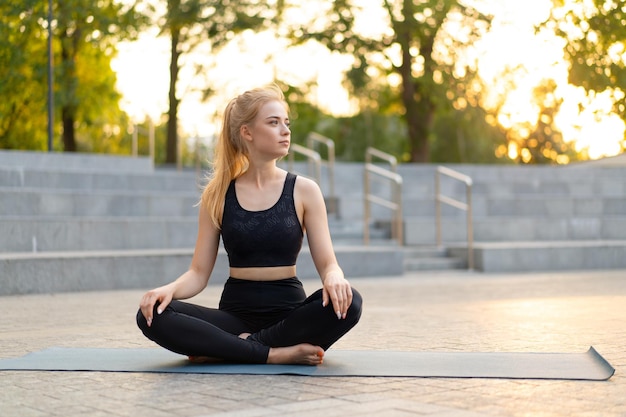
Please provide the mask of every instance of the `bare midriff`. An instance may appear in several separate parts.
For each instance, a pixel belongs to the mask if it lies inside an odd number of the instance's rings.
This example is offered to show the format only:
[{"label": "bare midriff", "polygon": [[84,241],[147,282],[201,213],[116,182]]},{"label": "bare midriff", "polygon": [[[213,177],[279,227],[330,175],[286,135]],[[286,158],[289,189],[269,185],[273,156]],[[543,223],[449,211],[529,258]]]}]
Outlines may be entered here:
[{"label": "bare midriff", "polygon": [[229,275],[233,278],[257,281],[271,281],[294,277],[296,276],[296,265],[292,266],[262,267],[230,267]]}]

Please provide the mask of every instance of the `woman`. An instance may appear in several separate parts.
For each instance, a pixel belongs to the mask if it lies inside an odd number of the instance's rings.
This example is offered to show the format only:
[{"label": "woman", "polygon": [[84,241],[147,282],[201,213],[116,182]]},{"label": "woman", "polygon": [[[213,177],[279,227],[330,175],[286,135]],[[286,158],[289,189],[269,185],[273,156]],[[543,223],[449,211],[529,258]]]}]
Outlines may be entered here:
[{"label": "woman", "polygon": [[[149,291],[143,296],[137,316],[137,324],[147,337],[167,349],[190,357],[192,361],[224,360],[234,362],[318,365],[322,363],[325,351],[356,324],[360,318],[362,301],[359,293],[350,286],[337,262],[332,245],[323,195],[316,183],[303,177],[298,177],[277,167],[277,160],[287,155],[290,144],[288,106],[280,89],[275,86],[250,90],[230,101],[225,110],[223,126],[216,148],[212,177],[202,193],[199,214],[199,230],[190,269],[172,283]],[[229,258],[229,277],[224,287],[218,309],[204,307],[180,301],[194,296],[206,287],[217,257],[220,235]],[[322,289],[307,297],[296,275],[296,259],[301,247],[305,229],[313,261],[322,281]]]}]

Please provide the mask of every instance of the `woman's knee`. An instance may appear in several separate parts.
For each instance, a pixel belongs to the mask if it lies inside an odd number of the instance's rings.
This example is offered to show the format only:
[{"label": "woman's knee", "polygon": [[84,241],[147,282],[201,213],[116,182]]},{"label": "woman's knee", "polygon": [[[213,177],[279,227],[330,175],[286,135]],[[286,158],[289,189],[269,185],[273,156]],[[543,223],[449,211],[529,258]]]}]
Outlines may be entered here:
[{"label": "woman's knee", "polygon": [[[138,311],[136,315],[136,322],[138,326],[142,331],[143,333],[147,335],[147,333],[151,331],[152,327],[148,325],[147,320],[144,315],[141,309],[138,309]],[[153,318],[152,325],[154,325],[156,317],[157,317],[157,306],[155,306],[153,312]]]},{"label": "woman's knee", "polygon": [[362,309],[362,304],[363,302],[361,294],[354,288],[352,288],[352,302],[347,314],[353,316],[356,321],[358,321],[361,315]]},{"label": "woman's knee", "polygon": [[[136,315],[136,321],[139,328],[145,333],[150,330],[151,326],[148,326],[146,318],[143,314],[141,309],[139,309]],[[160,315],[158,312],[158,308],[161,303],[156,303],[153,308],[153,319],[152,324],[154,324],[156,320]],[[169,309],[177,302],[173,299],[167,309]]]},{"label": "woman's knee", "polygon": [[147,321],[142,312],[140,308],[136,315],[136,322],[138,327],[145,333],[145,332],[148,328]]}]

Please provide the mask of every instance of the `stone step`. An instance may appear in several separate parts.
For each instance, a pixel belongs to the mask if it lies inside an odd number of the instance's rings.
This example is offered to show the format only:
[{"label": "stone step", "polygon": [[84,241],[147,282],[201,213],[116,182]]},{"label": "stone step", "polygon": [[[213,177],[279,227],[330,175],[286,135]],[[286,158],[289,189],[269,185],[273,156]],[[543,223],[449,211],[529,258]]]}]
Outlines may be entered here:
[{"label": "stone step", "polygon": [[[127,249],[189,248],[194,246],[197,232],[197,215],[181,217],[130,217],[120,216],[106,217],[22,216],[0,217],[0,236],[9,237],[0,240],[0,252],[61,251]],[[528,217],[511,218],[507,217],[493,217],[474,220],[474,240],[478,242],[578,240],[626,240],[626,216],[605,217],[539,219]],[[435,224],[432,218],[406,218],[404,230],[404,243],[409,246],[432,245],[436,242]],[[331,218],[329,225],[334,245],[363,245],[363,226],[361,221],[338,221]],[[467,238],[465,219],[446,219],[442,224],[442,239],[444,243],[466,242]],[[370,238],[375,245],[396,244],[391,239],[391,229],[388,222],[378,222],[370,228]]]},{"label": "stone step", "polygon": [[204,181],[202,177],[198,177],[195,173],[157,170],[153,172],[117,172],[113,171],[101,172],[78,170],[44,169],[0,166],[0,187],[23,189],[39,189],[82,190],[91,191],[100,190],[133,191],[177,192],[184,191],[198,193]]},{"label": "stone step", "polygon": [[[115,190],[89,190],[47,189],[0,187],[0,216],[36,215],[47,216],[178,216],[194,215],[201,193],[191,191]],[[556,196],[532,197],[492,197],[474,196],[473,201],[473,214],[475,218],[483,216],[526,216],[541,217],[626,215],[626,197],[603,197],[593,198]],[[404,199],[403,204],[404,217],[435,216],[435,200],[423,199]],[[339,219],[362,220],[364,211],[363,198],[339,198]],[[384,207],[371,205],[372,219],[391,219],[392,212]],[[442,206],[442,215],[448,217],[464,217],[464,212],[449,206]]]},{"label": "stone step", "polygon": [[[622,269],[626,268],[626,240],[603,240],[601,241],[551,241],[539,242],[535,241],[527,242],[482,242],[474,244],[474,270],[488,273],[513,272],[536,272],[586,270],[599,270]],[[449,246],[450,255],[468,260],[467,245]]]},{"label": "stone step", "polygon": [[110,191],[100,190],[96,191],[78,190],[42,189],[19,189],[5,187],[0,189],[0,216],[176,216],[186,216],[197,215],[197,204],[199,200],[199,193],[181,192],[173,192],[163,193],[146,191],[142,192],[132,191]]},{"label": "stone step", "polygon": [[[48,252],[71,251],[116,250],[178,248],[192,248],[196,244],[198,216],[174,217],[133,217],[115,216],[111,217],[21,216],[0,217],[0,236],[8,237],[0,240],[0,252]],[[363,223],[338,222],[331,219],[330,224],[331,236],[335,245],[350,246],[358,246],[363,244]],[[374,245],[386,245],[390,243],[389,229],[372,227],[369,233]]]},{"label": "stone step", "polygon": [[9,150],[0,150],[0,167],[20,167],[26,169],[34,168],[42,170],[74,170],[86,172],[114,172],[118,173],[141,172],[149,173],[153,171],[154,167],[153,162],[147,157],[133,157],[118,155],[88,154],[80,153],[36,152],[31,151]]},{"label": "stone step", "polygon": [[[192,253],[192,249],[164,250],[40,253],[0,254],[0,295],[35,293],[50,293],[72,291],[135,288],[148,288],[169,282],[188,267]],[[621,269],[626,268],[626,241],[586,241],[576,242],[552,241],[548,242],[532,242],[476,243],[474,252],[475,270],[483,272],[532,272],[549,271]],[[392,247],[336,247],[338,259],[348,277],[403,275],[405,264],[412,268],[428,268],[451,267],[450,261],[425,259],[424,264],[407,262],[404,252]],[[298,275],[303,278],[313,278],[317,276],[310,257],[305,249],[298,263]],[[211,282],[222,282],[227,274],[226,254],[220,251]],[[467,265],[467,247],[461,245],[449,247],[450,256],[463,260],[463,264],[457,264],[453,267]]]},{"label": "stone step", "polygon": [[[626,239],[626,215],[620,216],[574,217],[554,217],[548,218],[495,216],[478,218],[473,220],[474,240],[483,242],[518,241],[605,240],[619,240]],[[436,226],[433,218],[427,218],[410,217],[405,219],[404,233],[406,245],[425,245],[436,243]],[[453,219],[446,218],[442,222],[442,239],[443,243],[458,242],[465,242],[467,238],[467,224],[465,218]]]},{"label": "stone step", "polygon": [[[8,253],[0,254],[0,296],[4,295],[82,291],[152,288],[172,281],[188,269],[193,253],[193,249],[174,249],[155,250],[111,251],[54,252],[42,253]],[[347,277],[390,276],[398,276],[403,274],[404,253],[392,247],[337,246],[335,250],[339,263]],[[297,263],[298,277],[305,279],[319,277],[307,248],[304,248]],[[220,249],[210,282],[223,282],[228,275],[228,265],[226,253]]]},{"label": "stone step", "polygon": [[[587,196],[602,195],[607,196],[626,195],[626,184],[623,180],[626,176],[626,167],[561,166],[557,167],[543,166],[514,166],[448,164],[444,165],[472,177],[474,194],[513,196],[524,194],[589,195]],[[434,197],[436,164],[400,164],[397,171],[403,177],[403,189],[405,196],[418,195],[424,197]],[[364,166],[358,163],[337,163],[335,172],[337,195],[350,196],[363,193]],[[459,197],[465,194],[465,183],[442,176],[441,189],[445,194],[452,193]],[[389,181],[373,177],[373,190],[385,191],[389,189]],[[328,184],[328,173],[322,170],[322,189]],[[306,172],[306,166],[302,169]]]},{"label": "stone step", "polygon": [[467,269],[467,262],[463,259],[450,256],[446,248],[433,246],[404,246],[405,260],[404,265],[405,271],[437,271],[448,270]]},{"label": "stone step", "polygon": [[[27,162],[31,158],[19,159],[9,158],[0,150],[0,187],[80,189],[183,190],[197,191],[204,182],[206,172],[184,171],[180,172],[168,169],[153,169],[151,165],[146,169],[144,160],[125,157],[115,157],[92,155],[75,155],[51,154],[51,158],[62,162],[49,161],[43,153],[36,157],[37,163]],[[458,167],[473,178],[473,195],[510,197],[532,195],[593,196],[613,197],[626,195],[625,168],[578,168],[555,167],[528,169],[521,167],[497,167],[476,165]],[[436,165],[423,165],[403,164],[398,169],[403,178],[403,192],[405,199],[416,196],[433,198]],[[356,163],[337,163],[334,188],[336,196],[361,198],[363,191],[363,165]],[[461,182],[446,178],[441,181],[442,193],[460,199],[465,197],[465,185]],[[390,189],[389,183],[375,177],[372,186],[373,193],[385,192]],[[327,196],[330,192],[328,171],[322,171],[321,187]],[[295,167],[302,171],[302,165]]]},{"label": "stone step", "polygon": [[6,236],[10,238],[0,240],[0,252],[48,252],[71,251],[116,250],[133,249],[192,248],[195,244],[197,233],[197,216],[177,217],[44,217],[19,216],[21,217],[0,217],[0,236]]},{"label": "stone step", "polygon": [[447,257],[442,258],[416,258],[406,259],[404,265],[406,271],[437,271],[452,270],[467,269],[467,262],[459,258]]},{"label": "stone step", "polygon": [[[498,216],[527,217],[586,217],[620,215],[626,215],[626,197],[599,197],[595,198],[558,196],[497,197],[473,196],[472,201],[473,218]],[[415,217],[429,217],[434,218],[436,211],[434,199],[419,198],[403,199],[403,214],[404,218]],[[343,197],[339,202],[341,216],[345,218],[362,218],[364,211],[363,199]],[[393,213],[387,208],[371,204],[371,214],[373,219],[390,219]],[[465,212],[456,208],[446,205],[442,205],[441,210],[442,216],[462,218],[466,216]]]},{"label": "stone step", "polygon": [[539,165],[495,165],[473,164],[401,164],[398,168],[398,172],[405,178],[407,183],[413,180],[425,178],[434,178],[437,167],[442,165],[471,177],[474,182],[519,182],[526,183],[534,181],[563,181],[567,182],[590,179],[590,172],[594,178],[608,178],[618,179],[626,177],[626,166],[603,167],[580,164],[576,165],[555,166]]}]

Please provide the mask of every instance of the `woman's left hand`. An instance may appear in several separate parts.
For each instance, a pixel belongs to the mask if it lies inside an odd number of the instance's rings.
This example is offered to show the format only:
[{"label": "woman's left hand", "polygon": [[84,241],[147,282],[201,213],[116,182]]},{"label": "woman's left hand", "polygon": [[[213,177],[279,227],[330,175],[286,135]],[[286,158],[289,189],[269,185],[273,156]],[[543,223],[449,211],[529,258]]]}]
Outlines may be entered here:
[{"label": "woman's left hand", "polygon": [[323,306],[326,307],[330,301],[334,309],[338,319],[346,318],[348,308],[349,308],[352,302],[353,295],[350,283],[342,276],[330,272],[323,282],[323,291],[322,296]]}]

